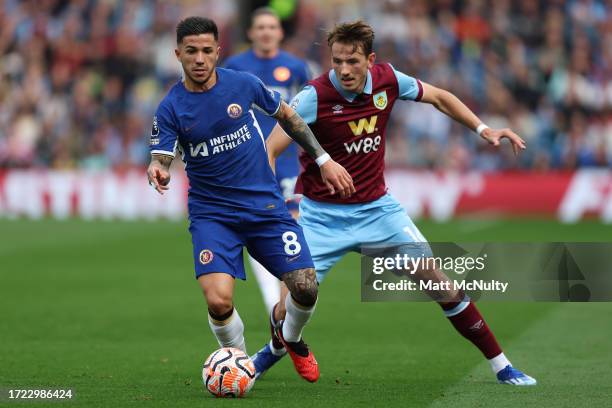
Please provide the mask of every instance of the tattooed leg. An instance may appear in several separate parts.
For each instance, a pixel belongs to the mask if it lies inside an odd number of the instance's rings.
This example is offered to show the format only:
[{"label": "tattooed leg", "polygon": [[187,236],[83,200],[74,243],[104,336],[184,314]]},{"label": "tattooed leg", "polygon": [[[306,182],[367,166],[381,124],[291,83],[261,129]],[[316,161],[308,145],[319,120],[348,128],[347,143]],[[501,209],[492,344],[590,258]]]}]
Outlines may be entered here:
[{"label": "tattooed leg", "polygon": [[286,316],[282,328],[283,338],[288,342],[300,342],[303,329],[313,314],[317,300],[318,286],[314,269],[310,268],[296,270],[283,275],[283,280],[289,290],[290,294],[285,300]]},{"label": "tattooed leg", "polygon": [[299,269],[285,274],[282,278],[283,281],[289,290],[292,298],[300,305],[304,307],[311,307],[316,303],[318,292],[318,285],[315,272],[313,268],[306,268],[304,269]]}]

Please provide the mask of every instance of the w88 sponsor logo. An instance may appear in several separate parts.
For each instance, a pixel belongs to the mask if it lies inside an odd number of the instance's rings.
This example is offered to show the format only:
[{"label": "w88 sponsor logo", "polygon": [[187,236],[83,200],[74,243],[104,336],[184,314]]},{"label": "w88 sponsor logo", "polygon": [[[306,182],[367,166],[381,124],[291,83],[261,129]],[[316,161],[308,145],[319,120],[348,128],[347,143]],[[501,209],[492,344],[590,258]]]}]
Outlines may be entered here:
[{"label": "w88 sponsor logo", "polygon": [[345,148],[349,154],[353,153],[357,154],[362,153],[366,154],[374,151],[378,151],[382,140],[382,136],[378,135],[374,137],[367,136],[351,143],[344,143]]},{"label": "w88 sponsor logo", "polygon": [[361,118],[356,122],[351,120],[348,124],[353,134],[358,137],[362,135],[364,131],[371,136],[367,136],[351,143],[344,143],[345,148],[349,154],[353,153],[358,154],[362,152],[366,154],[379,149],[382,139],[380,135],[374,136],[370,135],[378,131],[376,124],[378,115],[374,115],[369,118]]}]

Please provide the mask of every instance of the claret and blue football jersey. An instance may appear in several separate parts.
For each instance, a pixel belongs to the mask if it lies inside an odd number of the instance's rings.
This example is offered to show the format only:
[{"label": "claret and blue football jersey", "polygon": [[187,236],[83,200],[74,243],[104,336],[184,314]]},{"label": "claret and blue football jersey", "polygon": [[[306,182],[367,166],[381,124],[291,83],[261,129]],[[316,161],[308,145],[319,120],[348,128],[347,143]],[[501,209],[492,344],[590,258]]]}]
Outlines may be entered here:
[{"label": "claret and blue football jersey", "polygon": [[273,173],[268,164],[263,132],[256,118],[255,109],[272,116],[280,108],[281,98],[280,93],[267,89],[261,80],[250,74],[217,67],[217,83],[207,92],[189,92],[181,81],[175,84],[160,104],[155,115],[150,145],[150,152],[174,156],[177,149],[182,155],[190,185],[189,194],[189,215],[210,214],[228,209],[243,210],[258,213],[286,211],[283,199]]},{"label": "claret and blue football jersey", "polygon": [[363,92],[358,95],[343,89],[333,70],[316,78],[292,100],[291,105],[296,111],[309,125],[322,147],[330,154],[332,158],[346,169],[352,177],[356,191],[350,198],[344,199],[337,195],[331,195],[319,175],[319,167],[313,159],[303,154],[299,155],[303,170],[297,182],[296,191],[314,200],[343,204],[371,202],[383,196],[387,190],[384,178],[384,162],[386,138],[386,126],[395,103],[397,99],[419,101],[423,93],[421,81],[395,70],[389,63],[376,63],[368,71]]}]

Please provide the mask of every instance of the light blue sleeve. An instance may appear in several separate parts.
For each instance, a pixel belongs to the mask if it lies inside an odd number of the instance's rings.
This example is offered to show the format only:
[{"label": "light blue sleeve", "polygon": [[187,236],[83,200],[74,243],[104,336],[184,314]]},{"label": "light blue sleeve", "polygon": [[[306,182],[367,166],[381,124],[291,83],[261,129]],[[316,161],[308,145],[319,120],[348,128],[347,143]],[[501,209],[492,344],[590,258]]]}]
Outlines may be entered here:
[{"label": "light blue sleeve", "polygon": [[390,64],[389,64],[393,70],[398,82],[399,94],[399,99],[404,100],[408,100],[419,101],[423,95],[423,91],[422,84],[416,79],[397,70]]},{"label": "light blue sleeve", "polygon": [[311,124],[317,121],[317,96],[315,88],[309,84],[299,92],[291,101],[290,105],[303,119],[307,124]]}]

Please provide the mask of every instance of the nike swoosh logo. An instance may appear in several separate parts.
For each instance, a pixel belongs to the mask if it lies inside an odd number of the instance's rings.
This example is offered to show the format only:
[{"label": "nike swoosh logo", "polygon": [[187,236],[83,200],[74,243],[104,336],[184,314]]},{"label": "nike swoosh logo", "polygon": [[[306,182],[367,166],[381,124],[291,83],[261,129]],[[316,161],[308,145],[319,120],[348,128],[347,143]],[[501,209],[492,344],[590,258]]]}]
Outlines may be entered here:
[{"label": "nike swoosh logo", "polygon": [[292,262],[298,259],[301,255],[300,253],[299,255],[298,255],[294,257],[287,258],[287,262]]}]

